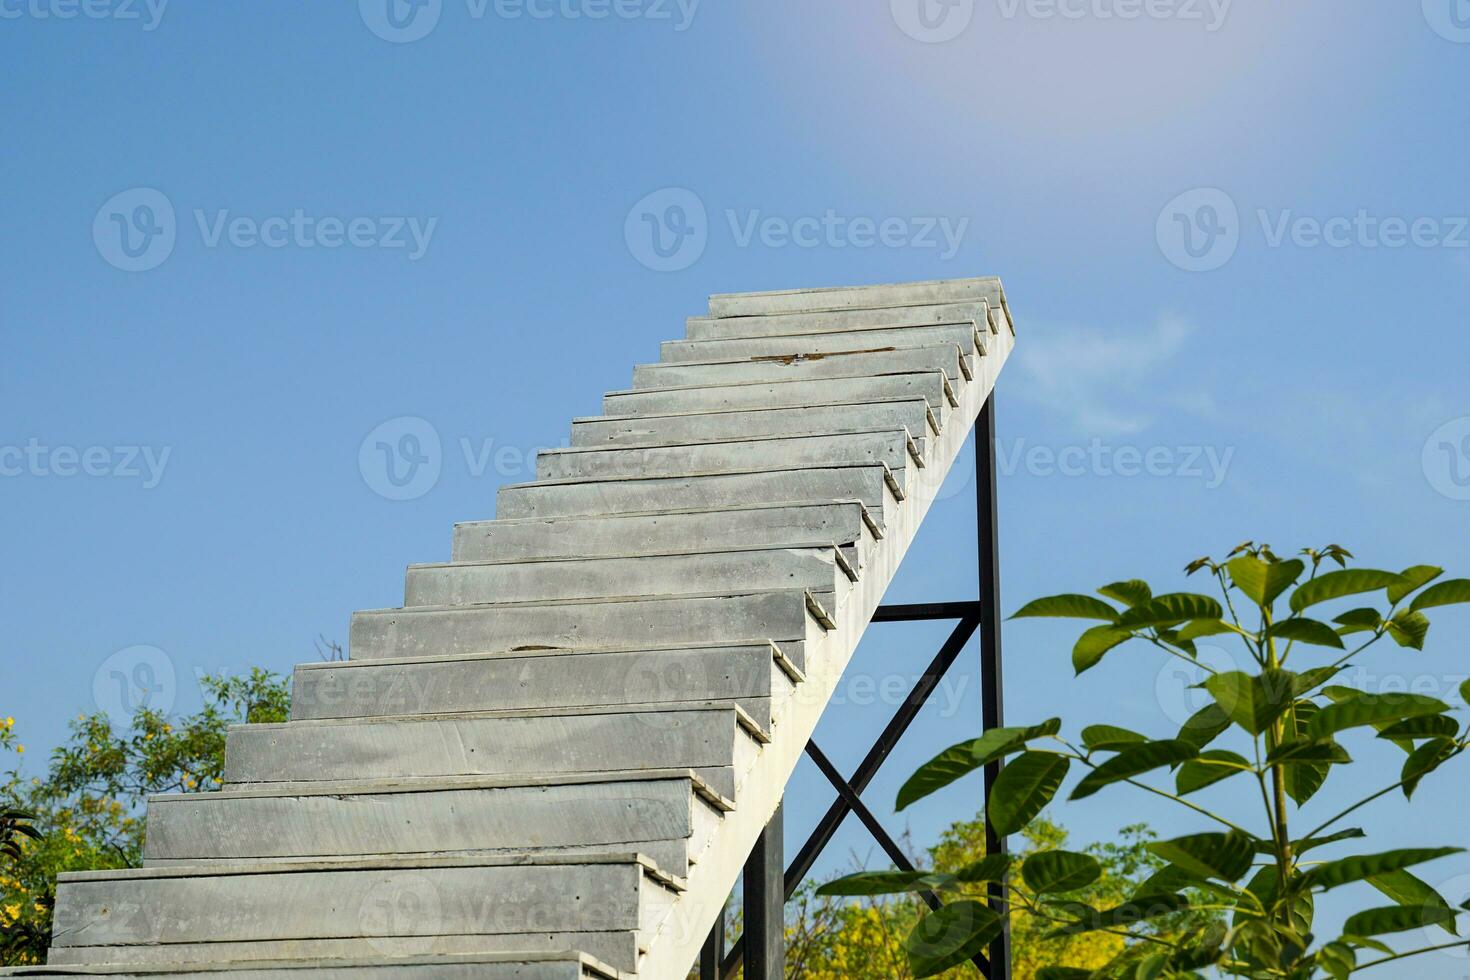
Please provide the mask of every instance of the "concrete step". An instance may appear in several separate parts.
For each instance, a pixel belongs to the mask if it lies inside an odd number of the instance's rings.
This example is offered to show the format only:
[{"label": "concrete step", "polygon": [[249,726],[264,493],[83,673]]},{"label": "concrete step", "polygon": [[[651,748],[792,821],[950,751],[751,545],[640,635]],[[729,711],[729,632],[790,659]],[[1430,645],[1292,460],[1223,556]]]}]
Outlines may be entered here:
[{"label": "concrete step", "polygon": [[234,789],[261,788],[256,784],[428,779],[467,776],[514,776],[569,775],[659,769],[694,770],[722,796],[738,800],[738,790],[768,735],[733,702],[713,702],[709,704],[413,716],[295,722],[234,727],[227,734],[225,779]]},{"label": "concrete step", "polygon": [[[218,957],[212,962],[179,963],[161,958],[166,955],[179,955],[181,950],[147,946],[114,949],[119,959],[111,964],[83,964],[75,949],[53,949],[49,965],[0,970],[0,976],[104,976],[122,980],[291,980],[308,975],[314,980],[620,980],[618,969],[588,954],[561,952],[568,946],[552,944],[548,952],[534,952],[397,956],[373,955],[367,958],[301,955],[306,943],[269,944],[288,958],[250,961],[250,944],[214,943],[194,947],[197,956]],[[580,937],[555,936],[557,943]],[[344,947],[352,941],[341,941],[334,945]]]},{"label": "concrete step", "polygon": [[782,706],[792,697],[803,675],[774,644],[754,642],[742,645],[710,645],[571,653],[550,651],[523,654],[305,664],[295,668],[292,704],[293,720],[318,720],[472,712],[734,701],[764,730],[770,731]]},{"label": "concrete step", "polygon": [[148,801],[145,861],[149,867],[250,862],[295,862],[348,857],[567,855],[629,851],[647,855],[663,871],[683,879],[711,841],[725,812],[734,806],[691,772],[647,779],[635,773],[602,778],[566,777],[533,785],[514,785],[508,780],[433,780],[414,783],[291,784],[260,790],[152,796]]},{"label": "concrete step", "polygon": [[635,367],[632,386],[639,389],[675,386],[743,384],[831,378],[863,378],[941,369],[953,385],[973,378],[973,365],[956,344],[929,347],[905,347],[881,350],[708,362],[642,364]]},{"label": "concrete step", "polygon": [[957,394],[942,371],[935,369],[910,373],[888,374],[869,377],[844,377],[717,385],[671,386],[610,392],[604,396],[604,411],[607,417],[627,417],[713,411],[732,411],[843,404],[865,404],[878,401],[906,400],[923,397],[942,424],[950,406],[958,406]]},{"label": "concrete step", "polygon": [[906,469],[910,462],[922,468],[924,464],[923,440],[900,428],[864,432],[852,432],[638,448],[561,448],[542,451],[537,458],[537,477],[544,480],[642,478],[745,472],[757,466],[805,469],[822,466],[883,464],[897,475]]},{"label": "concrete step", "polygon": [[570,517],[600,517],[651,513],[663,510],[681,510],[766,507],[848,500],[860,501],[880,530],[903,494],[903,487],[883,465],[861,466],[844,465],[797,470],[756,467],[745,473],[651,479],[540,481],[502,487],[497,496],[496,515],[509,520],[546,520]]},{"label": "concrete step", "polygon": [[350,632],[350,656],[355,661],[562,650],[568,651],[750,642],[753,627],[771,635],[757,637],[777,644],[798,669],[805,670],[807,646],[816,647],[831,626],[832,596],[819,596],[800,590],[660,598],[631,598],[502,604],[468,607],[421,607],[357,612],[353,617]]},{"label": "concrete step", "polygon": [[454,528],[453,561],[534,560],[583,557],[625,557],[690,553],[746,547],[804,547],[834,543],[859,573],[881,531],[861,503],[854,501],[761,507],[740,507],[589,517],[510,519],[461,523]]},{"label": "concrete step", "polygon": [[661,346],[661,362],[666,363],[695,363],[841,353],[954,344],[967,356],[983,355],[989,330],[987,323],[967,319],[962,322],[929,326],[876,327],[839,332],[825,332],[801,335],[784,335],[706,340],[666,341]]},{"label": "concrete step", "polygon": [[611,447],[626,448],[660,446],[738,439],[751,439],[904,428],[913,436],[929,438],[940,433],[940,423],[925,399],[919,398],[906,401],[882,401],[857,404],[816,405],[774,409],[755,409],[730,412],[675,413],[659,416],[590,417],[573,420],[571,443],[572,448]]},{"label": "concrete step", "polygon": [[966,322],[971,321],[996,333],[1000,320],[993,314],[987,301],[977,302],[855,309],[766,315],[718,317],[706,316],[689,317],[686,323],[686,337],[691,340],[711,340],[776,336],[895,327],[909,327]]},{"label": "concrete step", "polygon": [[381,858],[332,860],[299,864],[259,863],[62,874],[58,888],[53,947],[107,963],[134,947],[161,947],[173,962],[205,954],[218,943],[287,944],[325,940],[355,943],[364,957],[431,952],[438,937],[495,937],[494,946],[523,942],[535,950],[535,934],[632,932],[651,937],[671,910],[681,887],[647,860],[631,853],[556,858]]},{"label": "concrete step", "polygon": [[469,562],[413,565],[407,571],[405,607],[477,605],[495,603],[644,596],[704,595],[729,591],[771,591],[799,589],[818,594],[835,594],[838,604],[857,575],[834,546],[799,549],[750,549],[677,555],[620,558],[560,559],[545,561]]},{"label": "concrete step", "polygon": [[869,308],[987,302],[991,307],[1006,309],[1005,295],[1000,280],[994,277],[975,278],[861,286],[719,294],[710,297],[709,312],[712,317],[768,315]]}]

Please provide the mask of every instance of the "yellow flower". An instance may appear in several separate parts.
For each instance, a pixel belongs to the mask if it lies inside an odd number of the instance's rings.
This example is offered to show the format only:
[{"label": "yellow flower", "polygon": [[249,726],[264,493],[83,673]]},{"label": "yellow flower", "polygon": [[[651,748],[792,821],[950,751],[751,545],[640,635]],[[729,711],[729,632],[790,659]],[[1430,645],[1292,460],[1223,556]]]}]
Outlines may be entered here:
[{"label": "yellow flower", "polygon": [[25,745],[17,745],[15,750],[17,754],[24,754],[25,750]]},{"label": "yellow flower", "polygon": [[0,723],[0,726],[7,730],[13,728],[15,722],[14,718],[9,716],[4,719],[3,723]]}]

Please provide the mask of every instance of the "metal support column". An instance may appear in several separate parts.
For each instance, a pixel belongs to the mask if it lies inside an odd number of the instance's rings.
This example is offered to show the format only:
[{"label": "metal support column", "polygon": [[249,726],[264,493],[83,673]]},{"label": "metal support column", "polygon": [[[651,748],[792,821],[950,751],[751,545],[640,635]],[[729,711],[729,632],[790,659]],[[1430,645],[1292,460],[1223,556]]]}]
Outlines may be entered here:
[{"label": "metal support column", "polygon": [[745,867],[743,879],[744,901],[744,942],[747,953],[744,977],[748,980],[784,980],[785,958],[784,819],[784,806],[779,808],[759,839]]}]

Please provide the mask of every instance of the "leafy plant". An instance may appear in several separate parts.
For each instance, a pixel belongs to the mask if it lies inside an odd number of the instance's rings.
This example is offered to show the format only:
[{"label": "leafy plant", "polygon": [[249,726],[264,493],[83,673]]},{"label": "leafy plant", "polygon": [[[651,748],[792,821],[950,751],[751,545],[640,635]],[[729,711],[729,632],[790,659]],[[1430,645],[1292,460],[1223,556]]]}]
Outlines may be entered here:
[{"label": "leafy plant", "polygon": [[0,813],[0,853],[14,861],[20,861],[22,854],[20,841],[23,836],[38,841],[42,835],[29,823],[34,819],[33,815],[21,810],[3,809]]},{"label": "leafy plant", "polygon": [[[245,675],[200,678],[205,701],[200,711],[184,717],[169,717],[150,709],[140,709],[126,728],[114,724],[106,714],[82,715],[72,722],[70,739],[54,751],[44,775],[25,779],[18,764],[0,777],[0,809],[35,815],[18,826],[15,850],[1,847],[12,860],[0,873],[0,966],[43,963],[50,937],[56,878],[62,872],[139,867],[145,827],[141,809],[149,794],[172,792],[194,792],[218,789],[222,783],[226,734],[231,724],[280,722],[289,716],[290,679],[259,669]],[[15,742],[12,719],[0,719],[0,749],[20,755],[24,748]]]},{"label": "leafy plant", "polygon": [[[1270,547],[1247,542],[1220,561],[1203,557],[1185,568],[1188,575],[1209,573],[1221,596],[1183,592],[1158,595],[1142,580],[1113,583],[1090,595],[1060,595],[1036,600],[1018,611],[1016,618],[1056,617],[1094,621],[1073,646],[1073,666],[1081,675],[1126,642],[1141,642],[1206,672],[1201,694],[1209,701],[1172,738],[1156,739],[1110,724],[1091,725],[1070,741],[1056,718],[1034,726],[996,729],[945,751],[917,771],[898,795],[901,809],[996,761],[1007,760],[988,805],[989,822],[1002,836],[1024,831],[1055,797],[1069,773],[1081,771],[1069,798],[1077,801],[1122,783],[1209,820],[1209,830],[1148,845],[1165,864],[1122,902],[1105,906],[1089,902],[1084,891],[1101,871],[1093,855],[1056,851],[1013,859],[993,854],[953,873],[859,874],[828,885],[828,894],[874,895],[933,890],[951,899],[946,908],[919,921],[908,938],[909,963],[917,977],[933,976],[965,962],[1001,932],[1003,915],[1024,915],[1049,922],[1051,938],[1101,933],[1122,939],[1123,949],[1103,967],[1049,967],[1036,974],[1040,980],[1143,980],[1200,976],[1202,969],[1244,978],[1340,978],[1430,951],[1468,944],[1455,935],[1456,909],[1411,869],[1461,851],[1453,847],[1423,847],[1338,856],[1335,850],[1367,835],[1342,823],[1366,805],[1398,791],[1410,799],[1425,779],[1470,747],[1470,739],[1444,700],[1419,694],[1369,693],[1334,683],[1360,656],[1386,638],[1403,649],[1422,650],[1430,629],[1429,610],[1470,601],[1470,579],[1442,581],[1443,569],[1419,565],[1397,572],[1347,567],[1352,554],[1336,544],[1283,561]],[[1403,765],[1363,798],[1301,830],[1296,819],[1334,773],[1354,764],[1342,741],[1369,737],[1402,749]],[[1349,916],[1342,934],[1323,940],[1312,932],[1316,897],[1355,882],[1370,885],[1388,900]],[[1261,803],[1255,831],[1202,805],[1193,794],[1226,781]],[[1229,637],[1244,645],[1254,669],[1218,672],[1199,660],[1196,640]],[[1441,927],[1450,941],[1419,949],[1397,951],[1381,938],[1424,927]],[[1180,935],[1164,937],[1146,926],[1185,910],[1218,915]],[[1008,884],[1010,902],[998,912],[980,901],[991,883]],[[1331,601],[1350,606],[1329,620],[1321,610]],[[1373,785],[1371,773],[1354,773],[1353,785]],[[1173,778],[1166,789],[1144,779],[1157,774]],[[1470,701],[1470,681],[1459,692]]]}]

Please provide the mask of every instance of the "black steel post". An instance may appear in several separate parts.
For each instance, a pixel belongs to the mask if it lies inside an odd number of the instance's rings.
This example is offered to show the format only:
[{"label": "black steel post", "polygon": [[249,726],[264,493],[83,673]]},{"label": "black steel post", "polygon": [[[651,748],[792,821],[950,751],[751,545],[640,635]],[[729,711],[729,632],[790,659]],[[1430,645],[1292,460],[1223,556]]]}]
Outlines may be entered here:
[{"label": "black steel post", "polygon": [[762,833],[745,867],[743,880],[745,925],[743,943],[745,954],[745,980],[785,980],[785,954],[784,911],[786,898],[784,886],[784,808],[778,808],[775,815]]},{"label": "black steel post", "polygon": [[699,980],[722,980],[722,969],[725,952],[725,908],[721,908],[719,917],[706,941],[701,953],[699,963]]},{"label": "black steel post", "polygon": [[[980,626],[982,725],[987,730],[1003,725],[1003,684],[1001,630],[1001,600],[998,529],[999,523],[996,443],[995,396],[993,392],[982,411],[975,430],[975,451],[980,601],[984,610]],[[988,980],[1011,980],[1010,935],[1008,919],[1003,919],[1008,925],[991,945],[989,959],[992,967]],[[983,805],[987,806],[1002,766],[1000,761],[985,767]],[[987,853],[1003,853],[1007,842],[995,833],[987,818],[986,825]],[[1007,898],[1004,886],[996,885],[990,888],[990,906],[1003,913]]]}]

